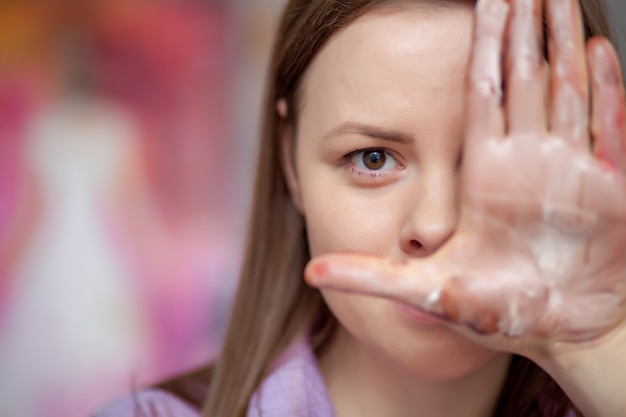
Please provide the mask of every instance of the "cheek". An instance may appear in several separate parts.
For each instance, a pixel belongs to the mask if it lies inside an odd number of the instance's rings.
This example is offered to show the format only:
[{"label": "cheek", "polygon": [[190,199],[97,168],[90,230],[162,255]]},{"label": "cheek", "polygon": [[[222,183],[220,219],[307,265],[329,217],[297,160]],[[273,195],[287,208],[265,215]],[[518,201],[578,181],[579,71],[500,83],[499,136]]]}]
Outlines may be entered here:
[{"label": "cheek", "polygon": [[369,196],[359,190],[348,187],[332,186],[326,188],[326,192],[311,192],[303,194],[304,209],[311,256],[317,256],[327,252],[340,251],[350,251],[383,255],[389,254],[396,243],[399,232],[398,208],[393,205],[391,199],[386,196]]},{"label": "cheek", "polygon": [[385,308],[389,308],[390,302],[385,299],[344,292],[322,289],[321,292],[326,303],[334,314],[339,320],[343,327],[347,329],[353,336],[362,341],[366,341],[371,338],[369,334],[374,331],[383,336],[381,329],[388,329],[389,323],[385,323],[384,317],[389,317]]}]

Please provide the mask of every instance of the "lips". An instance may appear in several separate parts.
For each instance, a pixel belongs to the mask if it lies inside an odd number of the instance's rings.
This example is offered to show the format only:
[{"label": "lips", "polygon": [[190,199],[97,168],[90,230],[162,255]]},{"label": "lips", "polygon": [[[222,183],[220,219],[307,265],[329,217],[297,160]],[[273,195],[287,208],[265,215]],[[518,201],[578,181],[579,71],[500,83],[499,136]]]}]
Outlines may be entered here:
[{"label": "lips", "polygon": [[443,320],[419,308],[405,303],[399,302],[395,302],[395,307],[402,316],[408,319],[413,322],[423,324],[439,324],[443,323]]}]

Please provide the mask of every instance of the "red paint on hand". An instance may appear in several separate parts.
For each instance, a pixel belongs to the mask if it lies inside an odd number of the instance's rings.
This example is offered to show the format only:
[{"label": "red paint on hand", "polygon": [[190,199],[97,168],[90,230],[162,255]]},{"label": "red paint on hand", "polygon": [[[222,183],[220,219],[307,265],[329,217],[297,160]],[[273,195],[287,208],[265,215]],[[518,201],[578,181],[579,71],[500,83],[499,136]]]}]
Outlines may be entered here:
[{"label": "red paint on hand", "polygon": [[597,155],[600,161],[601,166],[605,172],[613,172],[617,171],[617,167],[615,163],[609,158],[603,150],[600,150]]},{"label": "red paint on hand", "polygon": [[326,275],[328,269],[326,264],[324,263],[318,263],[318,264],[314,266],[313,271],[315,276],[318,277],[322,277]]}]

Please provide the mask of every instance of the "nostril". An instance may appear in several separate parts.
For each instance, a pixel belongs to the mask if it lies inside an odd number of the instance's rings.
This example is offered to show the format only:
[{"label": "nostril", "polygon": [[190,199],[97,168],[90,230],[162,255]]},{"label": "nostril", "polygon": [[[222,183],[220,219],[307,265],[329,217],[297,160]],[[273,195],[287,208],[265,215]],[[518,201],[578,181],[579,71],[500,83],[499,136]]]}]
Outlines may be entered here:
[{"label": "nostril", "polygon": [[421,249],[422,247],[422,245],[416,240],[414,239],[410,241],[410,247],[413,249]]}]

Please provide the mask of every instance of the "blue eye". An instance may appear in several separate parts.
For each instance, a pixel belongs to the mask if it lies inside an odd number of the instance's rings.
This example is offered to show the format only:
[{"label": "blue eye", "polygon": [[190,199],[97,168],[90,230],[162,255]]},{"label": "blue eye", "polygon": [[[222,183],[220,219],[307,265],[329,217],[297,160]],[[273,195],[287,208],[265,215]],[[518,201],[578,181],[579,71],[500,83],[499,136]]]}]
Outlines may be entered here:
[{"label": "blue eye", "polygon": [[370,149],[366,150],[362,150],[351,153],[348,157],[349,159],[357,168],[372,171],[379,171],[384,169],[393,169],[398,167],[398,162],[389,153],[382,149]]}]

